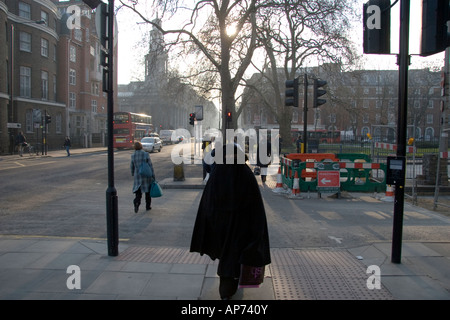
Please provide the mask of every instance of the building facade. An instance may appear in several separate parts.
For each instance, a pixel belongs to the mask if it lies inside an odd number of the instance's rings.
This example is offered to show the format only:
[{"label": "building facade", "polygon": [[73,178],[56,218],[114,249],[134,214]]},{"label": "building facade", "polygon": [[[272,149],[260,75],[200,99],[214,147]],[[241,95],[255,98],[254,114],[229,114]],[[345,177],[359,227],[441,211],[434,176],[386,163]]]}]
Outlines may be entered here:
[{"label": "building facade", "polygon": [[[368,133],[377,141],[395,143],[397,131],[398,89],[398,70],[360,70],[349,72],[333,71],[333,68],[319,68],[305,70],[309,79],[307,125],[308,131],[319,130],[340,131],[343,139],[360,141],[367,139]],[[408,136],[417,138],[415,140],[432,141],[438,139],[441,116],[441,104],[443,100],[441,93],[441,72],[434,72],[427,69],[409,70],[408,107]],[[241,125],[245,128],[258,127],[271,129],[279,127],[275,113],[263,103],[259,95],[247,90],[247,94],[252,96],[242,112]],[[303,85],[300,84],[298,108],[289,107],[292,113],[291,128],[293,138],[302,133],[304,125],[304,111],[303,107],[304,95]],[[312,82],[314,78],[326,80],[327,84],[324,88],[328,93],[320,98],[328,100],[325,104],[314,109],[312,104],[313,96]],[[258,81],[260,75],[255,75],[253,81]],[[280,92],[284,92],[284,88],[280,88]],[[299,79],[304,79],[302,74]]]},{"label": "building facade", "polygon": [[[57,0],[0,0],[0,68],[0,154],[14,153],[15,147],[15,138],[21,130],[32,145],[40,147],[45,144],[48,149],[60,149],[66,136],[70,136],[75,146],[89,147],[95,144],[102,145],[106,127],[106,97],[103,93],[99,43],[92,11],[80,0],[61,1]],[[67,22],[68,18],[74,15],[74,11],[66,12],[70,6],[77,6],[81,13],[81,25],[71,28]]]}]

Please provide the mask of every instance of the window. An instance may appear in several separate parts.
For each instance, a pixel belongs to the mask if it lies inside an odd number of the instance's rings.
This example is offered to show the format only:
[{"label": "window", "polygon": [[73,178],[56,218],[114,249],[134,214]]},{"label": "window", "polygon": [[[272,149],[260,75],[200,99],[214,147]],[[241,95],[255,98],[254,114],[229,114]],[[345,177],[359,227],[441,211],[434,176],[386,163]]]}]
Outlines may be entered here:
[{"label": "window", "polygon": [[45,25],[49,26],[48,25],[48,13],[44,11],[41,11],[41,20],[45,21]]},{"label": "window", "polygon": [[27,19],[31,19],[31,8],[30,4],[28,4],[23,2],[19,2],[19,16]]},{"label": "window", "polygon": [[379,109],[383,106],[382,105],[383,101],[381,100],[376,100],[376,108]]},{"label": "window", "polygon": [[336,123],[336,114],[334,113],[332,113],[329,115],[329,119],[330,123]]},{"label": "window", "polygon": [[434,103],[433,100],[429,100],[428,103],[428,108],[432,109],[434,107]]},{"label": "window", "polygon": [[58,113],[55,118],[56,133],[60,134],[61,132],[62,134],[62,117],[61,113]]},{"label": "window", "polygon": [[97,113],[97,100],[91,100],[91,105],[92,111],[93,113]]},{"label": "window", "polygon": [[364,115],[363,113],[363,123],[369,123],[369,114],[365,113]]},{"label": "window", "polygon": [[429,124],[433,124],[433,114],[427,114],[426,117],[426,123]]},{"label": "window", "polygon": [[76,47],[71,45],[70,48],[70,61],[72,62],[76,62]]},{"label": "window", "polygon": [[19,37],[19,47],[20,51],[31,52],[31,34],[21,31]]},{"label": "window", "polygon": [[53,75],[53,100],[55,100],[56,102],[57,98],[56,100],[57,92],[57,84],[56,86],[57,80],[57,76],[55,75]]},{"label": "window", "polygon": [[76,109],[76,94],[74,92],[70,92],[69,95],[69,109]]},{"label": "window", "polygon": [[91,85],[91,93],[94,95],[98,96],[99,94],[99,84],[94,82]]},{"label": "window", "polygon": [[69,72],[69,84],[72,85],[76,85],[76,71],[74,69],[70,69]]},{"label": "window", "polygon": [[298,118],[299,120],[298,113],[297,111],[293,111],[292,121],[290,122],[294,123],[298,123]]},{"label": "window", "polygon": [[381,114],[379,113],[377,113],[375,117],[376,124],[380,124],[381,122]]},{"label": "window", "polygon": [[41,71],[41,98],[44,100],[48,100],[48,72],[44,71]]},{"label": "window", "polygon": [[26,112],[26,132],[28,133],[33,132],[33,110],[31,109],[27,109]]},{"label": "window", "polygon": [[81,43],[82,39],[82,30],[78,28],[77,28],[75,29],[74,30],[74,36],[75,40],[80,41]]},{"label": "window", "polygon": [[369,108],[369,100],[363,100],[363,108]]},{"label": "window", "polygon": [[41,55],[45,57],[48,57],[49,49],[49,41],[47,39],[41,38]]},{"label": "window", "polygon": [[26,97],[31,98],[31,68],[21,66],[20,69],[20,96],[22,97]]}]

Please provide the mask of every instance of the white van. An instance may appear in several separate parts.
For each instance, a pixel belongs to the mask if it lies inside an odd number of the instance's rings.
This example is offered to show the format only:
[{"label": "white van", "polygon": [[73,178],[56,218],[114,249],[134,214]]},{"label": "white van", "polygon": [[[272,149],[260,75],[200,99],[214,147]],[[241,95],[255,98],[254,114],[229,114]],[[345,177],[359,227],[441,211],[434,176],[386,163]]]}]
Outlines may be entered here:
[{"label": "white van", "polygon": [[172,144],[176,141],[172,141],[171,136],[172,138],[172,132],[173,134],[174,130],[160,130],[159,135],[160,139],[162,140],[163,144]]}]

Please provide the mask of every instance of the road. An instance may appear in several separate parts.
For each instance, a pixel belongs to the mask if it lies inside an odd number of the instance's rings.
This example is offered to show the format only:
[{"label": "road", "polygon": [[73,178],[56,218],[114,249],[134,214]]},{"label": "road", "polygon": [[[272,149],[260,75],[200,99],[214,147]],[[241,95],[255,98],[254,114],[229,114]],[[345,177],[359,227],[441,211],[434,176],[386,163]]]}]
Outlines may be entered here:
[{"label": "road", "polygon": [[[107,153],[97,153],[56,157],[29,157],[0,160],[0,235],[89,238],[102,240],[106,238],[106,221]],[[353,247],[391,239],[393,204],[374,199],[371,194],[356,196],[344,193],[342,199],[324,196],[320,200],[314,193],[309,200],[306,194],[302,194],[305,199],[297,200],[274,194],[269,184],[261,186],[268,222],[271,246],[283,248]],[[115,151],[115,181],[119,202],[119,238],[129,243],[158,246],[188,247],[202,190],[165,189],[163,198],[153,199],[152,210],[147,212],[142,209],[138,214],[134,213],[132,203],[132,180],[129,167],[131,151]],[[403,236],[404,240],[435,241],[448,241],[450,237],[450,219],[435,213],[406,204]],[[157,179],[171,178],[173,174],[173,165],[170,157],[173,146],[165,146],[161,153],[151,153]],[[185,165],[185,177],[202,177],[201,165]]]}]

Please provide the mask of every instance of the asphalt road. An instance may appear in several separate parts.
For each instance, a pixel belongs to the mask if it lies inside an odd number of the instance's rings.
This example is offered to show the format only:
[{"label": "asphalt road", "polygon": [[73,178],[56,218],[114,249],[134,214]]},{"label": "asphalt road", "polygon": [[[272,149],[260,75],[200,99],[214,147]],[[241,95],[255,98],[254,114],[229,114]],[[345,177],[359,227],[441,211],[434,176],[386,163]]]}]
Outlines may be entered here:
[{"label": "asphalt road", "polygon": [[[89,238],[90,239],[106,239],[107,153],[97,153],[56,157],[29,157],[9,159],[0,159],[0,235]],[[269,183],[261,188],[268,220],[271,247],[289,248],[320,247],[353,247],[391,239],[393,204],[376,200],[371,194],[353,195],[344,193],[342,199],[324,196],[320,199],[313,193],[310,199],[294,200],[273,193]],[[153,199],[152,210],[147,212],[142,209],[138,214],[134,213],[132,203],[132,179],[129,167],[131,151],[115,151],[115,184],[119,201],[119,236],[122,241],[135,244],[188,247],[202,190],[165,189],[163,198]],[[450,237],[450,218],[405,203],[405,213],[403,237],[406,241],[448,241]],[[173,174],[173,164],[170,157],[173,146],[165,146],[161,153],[151,153],[157,179],[171,178]],[[201,165],[185,165],[185,177],[202,177]]]}]

